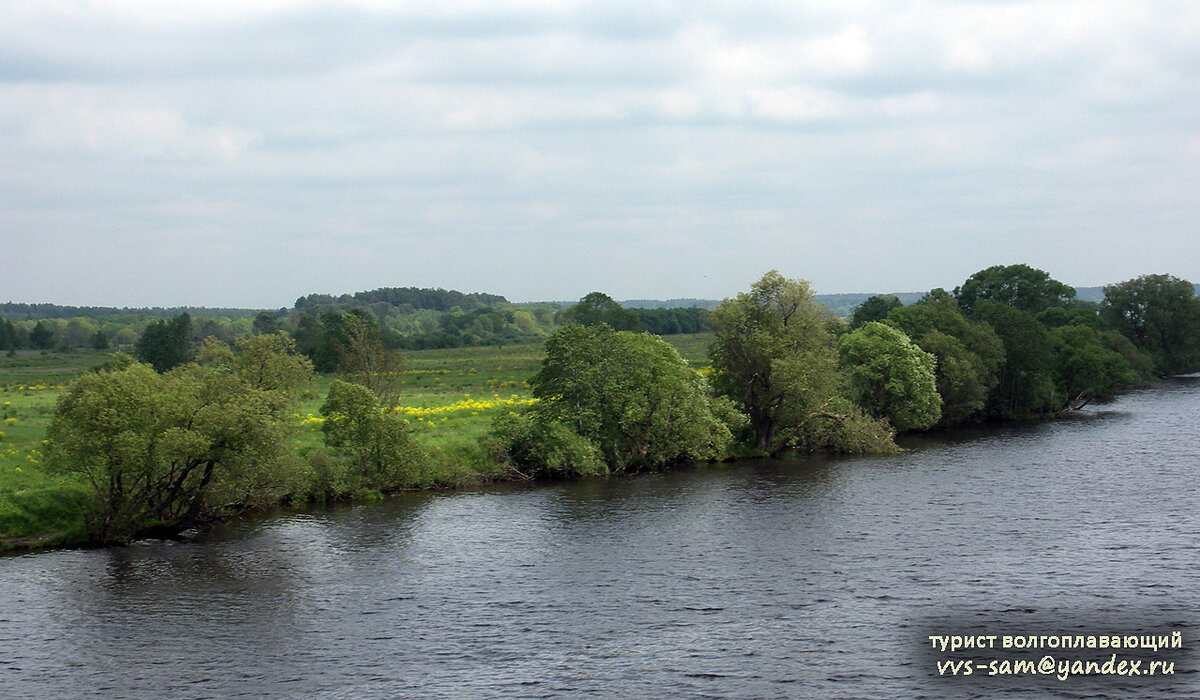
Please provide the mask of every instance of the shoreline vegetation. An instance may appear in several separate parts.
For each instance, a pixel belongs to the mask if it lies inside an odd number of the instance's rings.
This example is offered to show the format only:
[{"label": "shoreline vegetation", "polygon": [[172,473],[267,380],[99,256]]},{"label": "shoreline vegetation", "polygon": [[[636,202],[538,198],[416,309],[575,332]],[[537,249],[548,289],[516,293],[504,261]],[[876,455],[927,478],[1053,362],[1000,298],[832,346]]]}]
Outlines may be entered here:
[{"label": "shoreline vegetation", "polygon": [[843,319],[818,302],[808,283],[769,272],[746,291],[712,308],[626,309],[598,291],[571,305],[513,305],[494,295],[407,289],[302,297],[294,309],[229,317],[0,319],[0,520],[0,551],[124,543],[146,536],[169,536],[282,504],[380,499],[393,492],[501,482],[593,478],[785,452],[892,453],[899,433],[943,430],[990,421],[1046,420],[1164,376],[1200,370],[1200,301],[1191,282],[1153,274],[1105,287],[1103,302],[1079,301],[1074,289],[1027,265],[982,269],[950,293],[938,288],[907,305],[889,294],[867,298]]}]

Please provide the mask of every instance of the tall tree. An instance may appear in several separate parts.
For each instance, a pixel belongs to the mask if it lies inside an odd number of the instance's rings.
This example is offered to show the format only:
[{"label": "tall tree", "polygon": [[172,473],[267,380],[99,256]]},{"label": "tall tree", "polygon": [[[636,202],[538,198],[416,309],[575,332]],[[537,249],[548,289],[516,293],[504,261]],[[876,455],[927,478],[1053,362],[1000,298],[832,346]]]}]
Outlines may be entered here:
[{"label": "tall tree", "polygon": [[902,330],[923,350],[936,358],[935,374],[938,392],[942,400],[942,417],[938,425],[945,427],[957,425],[980,416],[985,407],[988,396],[998,381],[998,372],[1005,359],[1004,345],[989,324],[967,319],[961,312],[954,298],[942,289],[934,289],[916,304],[894,309],[886,321]]},{"label": "tall tree", "polygon": [[990,395],[986,412],[989,417],[1004,419],[1027,419],[1046,415],[1056,411],[1061,407],[1054,379],[1054,348],[1048,330],[1029,311],[1023,311],[1006,304],[990,300],[979,303],[974,317],[989,324],[1003,343],[1005,350],[1005,361],[1000,370],[999,380]]},{"label": "tall tree", "polygon": [[[846,381],[839,371],[835,337],[830,329],[831,314],[826,307],[816,301],[807,281],[786,279],[776,271],[767,272],[750,290],[722,303],[710,315],[715,335],[709,354],[714,370],[714,387],[731,398],[747,413],[756,451],[774,455],[791,446],[852,451],[879,451],[892,447],[890,432],[859,418],[845,398]],[[830,422],[837,424],[833,429],[819,424]],[[875,437],[865,440],[858,439],[868,433]]]},{"label": "tall tree", "polygon": [[1045,271],[1022,264],[1009,265],[997,265],[975,273],[968,278],[961,287],[955,288],[954,293],[960,307],[969,315],[975,312],[978,305],[986,301],[1001,303],[1021,311],[1037,313],[1051,306],[1066,304],[1076,296],[1074,288],[1053,279]]},{"label": "tall tree", "polygon": [[584,326],[592,326],[602,324],[607,324],[615,330],[635,331],[640,329],[640,323],[636,315],[626,310],[618,303],[606,294],[599,292],[591,292],[583,297],[580,302],[563,312],[560,321],[564,323],[573,323]]},{"label": "tall tree", "polygon": [[1151,356],[1156,373],[1162,376],[1200,371],[1200,298],[1196,298],[1194,285],[1190,282],[1165,274],[1155,274],[1104,287],[1105,297],[1101,307],[1101,314],[1114,328]]},{"label": "tall tree", "polygon": [[34,348],[45,350],[53,347],[55,335],[48,322],[44,320],[39,320],[30,333],[30,341]]},{"label": "tall tree", "polygon": [[876,295],[869,298],[856,307],[851,317],[850,324],[851,331],[873,321],[881,321],[886,318],[891,311],[903,305],[895,295]]},{"label": "tall tree", "polygon": [[183,313],[168,321],[158,320],[149,324],[135,345],[134,352],[138,360],[150,364],[157,372],[164,372],[191,360],[194,355],[192,339],[192,321],[189,314]]},{"label": "tall tree", "polygon": [[385,347],[380,332],[379,324],[372,319],[356,314],[346,314],[341,321],[341,339],[336,346],[338,357],[338,375],[348,381],[359,384],[369,389],[385,408],[392,408],[399,404],[401,392],[403,363],[398,353]]}]

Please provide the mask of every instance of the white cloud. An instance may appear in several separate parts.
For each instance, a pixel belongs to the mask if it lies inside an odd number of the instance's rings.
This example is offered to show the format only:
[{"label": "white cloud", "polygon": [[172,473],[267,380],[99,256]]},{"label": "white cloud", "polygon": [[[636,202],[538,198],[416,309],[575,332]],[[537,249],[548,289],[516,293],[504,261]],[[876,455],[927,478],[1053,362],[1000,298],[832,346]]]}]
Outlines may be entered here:
[{"label": "white cloud", "polygon": [[[218,235],[233,277],[241,259],[270,262],[291,248],[321,252],[302,263],[304,275],[363,288],[426,279],[527,297],[554,281],[614,279],[634,296],[732,293],[736,288],[683,288],[692,278],[753,280],[772,256],[799,277],[829,269],[821,291],[916,289],[962,281],[927,276],[985,263],[1020,246],[1077,254],[1063,266],[1104,280],[1150,271],[1116,269],[1134,262],[1064,244],[1084,229],[1111,249],[1134,230],[1149,250],[1171,250],[1185,223],[1200,218],[1195,165],[1200,153],[1200,4],[1153,1],[1134,3],[1095,0],[730,2],[380,1],[63,2],[15,4],[0,29],[0,220],[6,251],[36,270],[35,240],[53,240],[66,257],[83,232],[97,240],[135,229],[151,240],[158,229]],[[193,258],[182,235],[161,254],[183,294]],[[66,268],[103,286],[104,247],[97,244]],[[245,291],[297,283],[283,268],[248,270]],[[0,286],[0,297],[47,298],[33,282],[54,276],[30,274],[26,292]],[[937,272],[920,265],[921,256],[938,256]],[[512,269],[528,258],[538,265],[514,276]],[[615,239],[621,250],[600,254]]]},{"label": "white cloud", "polygon": [[60,87],[37,88],[18,87],[6,89],[5,121],[15,125],[18,138],[35,151],[126,159],[211,160],[234,160],[256,140],[256,134],[244,129],[221,125],[205,125],[189,122],[178,109],[165,106],[148,106],[126,104],[90,94],[94,91]]}]

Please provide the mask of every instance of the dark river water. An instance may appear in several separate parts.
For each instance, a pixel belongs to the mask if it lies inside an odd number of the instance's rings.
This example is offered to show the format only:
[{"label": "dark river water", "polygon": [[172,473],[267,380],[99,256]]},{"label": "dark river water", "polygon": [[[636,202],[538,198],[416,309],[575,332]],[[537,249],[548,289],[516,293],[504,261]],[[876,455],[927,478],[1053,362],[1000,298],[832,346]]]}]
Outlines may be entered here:
[{"label": "dark river water", "polygon": [[[881,458],[810,458],[715,465],[670,474],[542,486],[406,496],[381,503],[269,515],[184,542],[150,541],[123,548],[62,551],[0,558],[0,697],[206,698],[575,697],[901,698],[980,697],[1200,698],[1200,435],[1200,379],[1175,379],[1052,424],[988,429],[913,441],[901,456]],[[1144,659],[1140,676],[986,675],[990,660],[1109,660],[1113,649],[1001,649],[1002,635],[1166,635],[1178,631],[1182,649],[1116,649],[1118,660]],[[933,649],[928,635],[996,635],[995,647],[950,653]],[[980,664],[970,677],[939,676],[937,662],[958,659]],[[1174,662],[1174,675],[1144,676],[1154,659]]]}]

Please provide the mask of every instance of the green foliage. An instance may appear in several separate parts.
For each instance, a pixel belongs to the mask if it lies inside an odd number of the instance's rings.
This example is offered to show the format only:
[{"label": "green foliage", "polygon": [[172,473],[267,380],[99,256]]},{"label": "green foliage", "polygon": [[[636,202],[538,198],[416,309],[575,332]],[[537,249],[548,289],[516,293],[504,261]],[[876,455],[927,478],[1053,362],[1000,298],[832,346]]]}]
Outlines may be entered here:
[{"label": "green foliage", "polygon": [[313,375],[312,361],[296,352],[294,340],[283,331],[273,333],[244,336],[236,342],[237,352],[231,368],[242,380],[254,389],[279,392],[290,396],[306,388]]},{"label": "green foliage", "polygon": [[999,381],[999,370],[1005,359],[1004,345],[990,326],[982,322],[969,320],[961,313],[954,298],[941,289],[935,289],[915,304],[895,309],[889,314],[887,322],[903,331],[923,350],[936,358],[935,375],[938,392],[942,400],[942,417],[938,424],[943,427],[958,425],[973,419],[983,412],[989,394]]},{"label": "green foliage", "polygon": [[263,335],[276,333],[280,330],[278,318],[275,313],[264,311],[255,316],[252,327],[255,334]]},{"label": "green foliage", "polygon": [[[674,348],[655,336],[615,330],[604,324],[596,326],[569,325],[555,332],[546,342],[546,355],[539,373],[530,381],[534,396],[539,399],[533,419],[548,426],[560,422],[593,443],[614,472],[634,468],[656,468],[679,462],[717,458],[732,439],[729,427],[714,417],[707,385],[703,378],[689,367]],[[548,435],[555,439],[554,428],[547,427]]]},{"label": "green foliage", "polygon": [[400,401],[403,363],[396,352],[385,348],[378,324],[360,315],[348,314],[342,319],[341,332],[342,339],[336,346],[338,357],[338,374],[346,380],[366,387],[378,398],[383,408],[394,408]]},{"label": "green foliage", "polygon": [[895,295],[874,295],[855,308],[850,321],[850,329],[854,330],[872,321],[880,321],[886,318],[892,310],[903,307],[900,301]]},{"label": "green foliage", "polygon": [[53,347],[54,343],[54,333],[51,329],[50,324],[44,320],[37,322],[30,334],[30,342],[34,348],[44,350]]},{"label": "green foliage", "polygon": [[640,322],[635,314],[622,308],[617,302],[607,295],[600,292],[591,292],[582,298],[579,303],[564,311],[560,317],[560,323],[567,324],[576,324],[584,326],[595,326],[601,324],[606,324],[615,330],[624,331],[635,331],[640,329]]},{"label": "green foliage", "polygon": [[711,325],[709,321],[710,312],[706,309],[693,307],[687,308],[658,308],[630,309],[629,311],[637,320],[640,325],[641,330],[657,335],[693,334],[711,331]]},{"label": "green foliage", "polygon": [[12,322],[7,319],[0,319],[0,350],[13,351],[20,345],[20,340],[17,332],[17,328]]},{"label": "green foliage", "polygon": [[1002,419],[1029,419],[1047,415],[1058,410],[1060,403],[1054,380],[1054,349],[1048,330],[1030,313],[1006,304],[993,301],[985,301],[976,306],[975,317],[991,326],[1005,347],[1005,363],[1001,366],[997,384],[990,394],[985,412],[988,417]]},{"label": "green foliage", "polygon": [[872,320],[839,340],[840,365],[850,378],[851,391],[860,406],[873,416],[887,419],[899,431],[931,428],[940,418],[941,399],[937,391],[934,370],[936,363],[934,356],[920,349],[899,329]]},{"label": "green foliage", "polygon": [[1074,288],[1052,279],[1046,272],[1023,264],[1007,265],[997,265],[975,273],[965,281],[963,285],[953,291],[962,310],[971,316],[982,302],[990,301],[1006,305],[1021,311],[1037,313],[1053,306],[1066,304],[1074,298],[1076,293]]},{"label": "green foliage", "polygon": [[184,313],[168,321],[158,320],[148,325],[135,345],[135,355],[139,361],[149,364],[158,372],[164,372],[191,360],[193,356],[192,335],[192,320],[188,313]]},{"label": "green foliage", "polygon": [[154,524],[170,530],[185,529],[277,501],[300,486],[302,474],[288,439],[290,431],[286,398],[281,392],[258,389],[222,368],[188,364],[160,375],[144,364],[131,364],[121,368],[82,375],[61,395],[48,431],[47,466],[51,471],[78,475],[93,488],[96,506],[86,517],[90,535],[99,542],[127,542]]},{"label": "green foliage", "polygon": [[1105,299],[1101,307],[1102,315],[1112,327],[1127,337],[1138,348],[1148,353],[1152,359],[1155,373],[1162,376],[1200,371],[1200,298],[1195,296],[1195,287],[1190,282],[1168,275],[1144,275],[1132,280],[1104,287]]},{"label": "green foliage", "polygon": [[1140,378],[1121,353],[1108,347],[1115,341],[1107,337],[1113,332],[1103,332],[1087,325],[1067,325],[1049,330],[1054,349],[1054,373],[1058,398],[1063,408],[1079,409],[1095,400],[1111,400],[1118,392],[1136,385]]},{"label": "green foliage", "polygon": [[787,279],[774,270],[752,285],[751,290],[723,303],[712,312],[711,320],[716,334],[709,353],[714,371],[714,386],[739,404],[748,416],[756,450],[774,455],[793,444],[810,419],[819,420],[827,416],[826,407],[843,393],[844,380],[838,370],[835,338],[829,329],[830,314],[826,308],[816,302],[807,282]]},{"label": "green foliage", "polygon": [[533,411],[515,412],[498,414],[493,422],[491,431],[485,439],[485,449],[491,459],[524,478],[547,477],[576,477],[607,474],[608,468],[597,446],[563,422],[547,420]]},{"label": "green foliage", "polygon": [[325,401],[320,410],[325,419],[322,427],[325,445],[351,461],[350,480],[356,487],[390,491],[420,483],[424,456],[412,438],[407,423],[396,413],[382,408],[378,399],[371,391],[362,385],[334,380]]},{"label": "green foliage", "polygon": [[900,451],[894,441],[895,431],[886,419],[872,416],[846,398],[839,397],[830,400],[822,409],[801,423],[792,440],[791,446],[802,451],[841,454],[894,454]]}]

